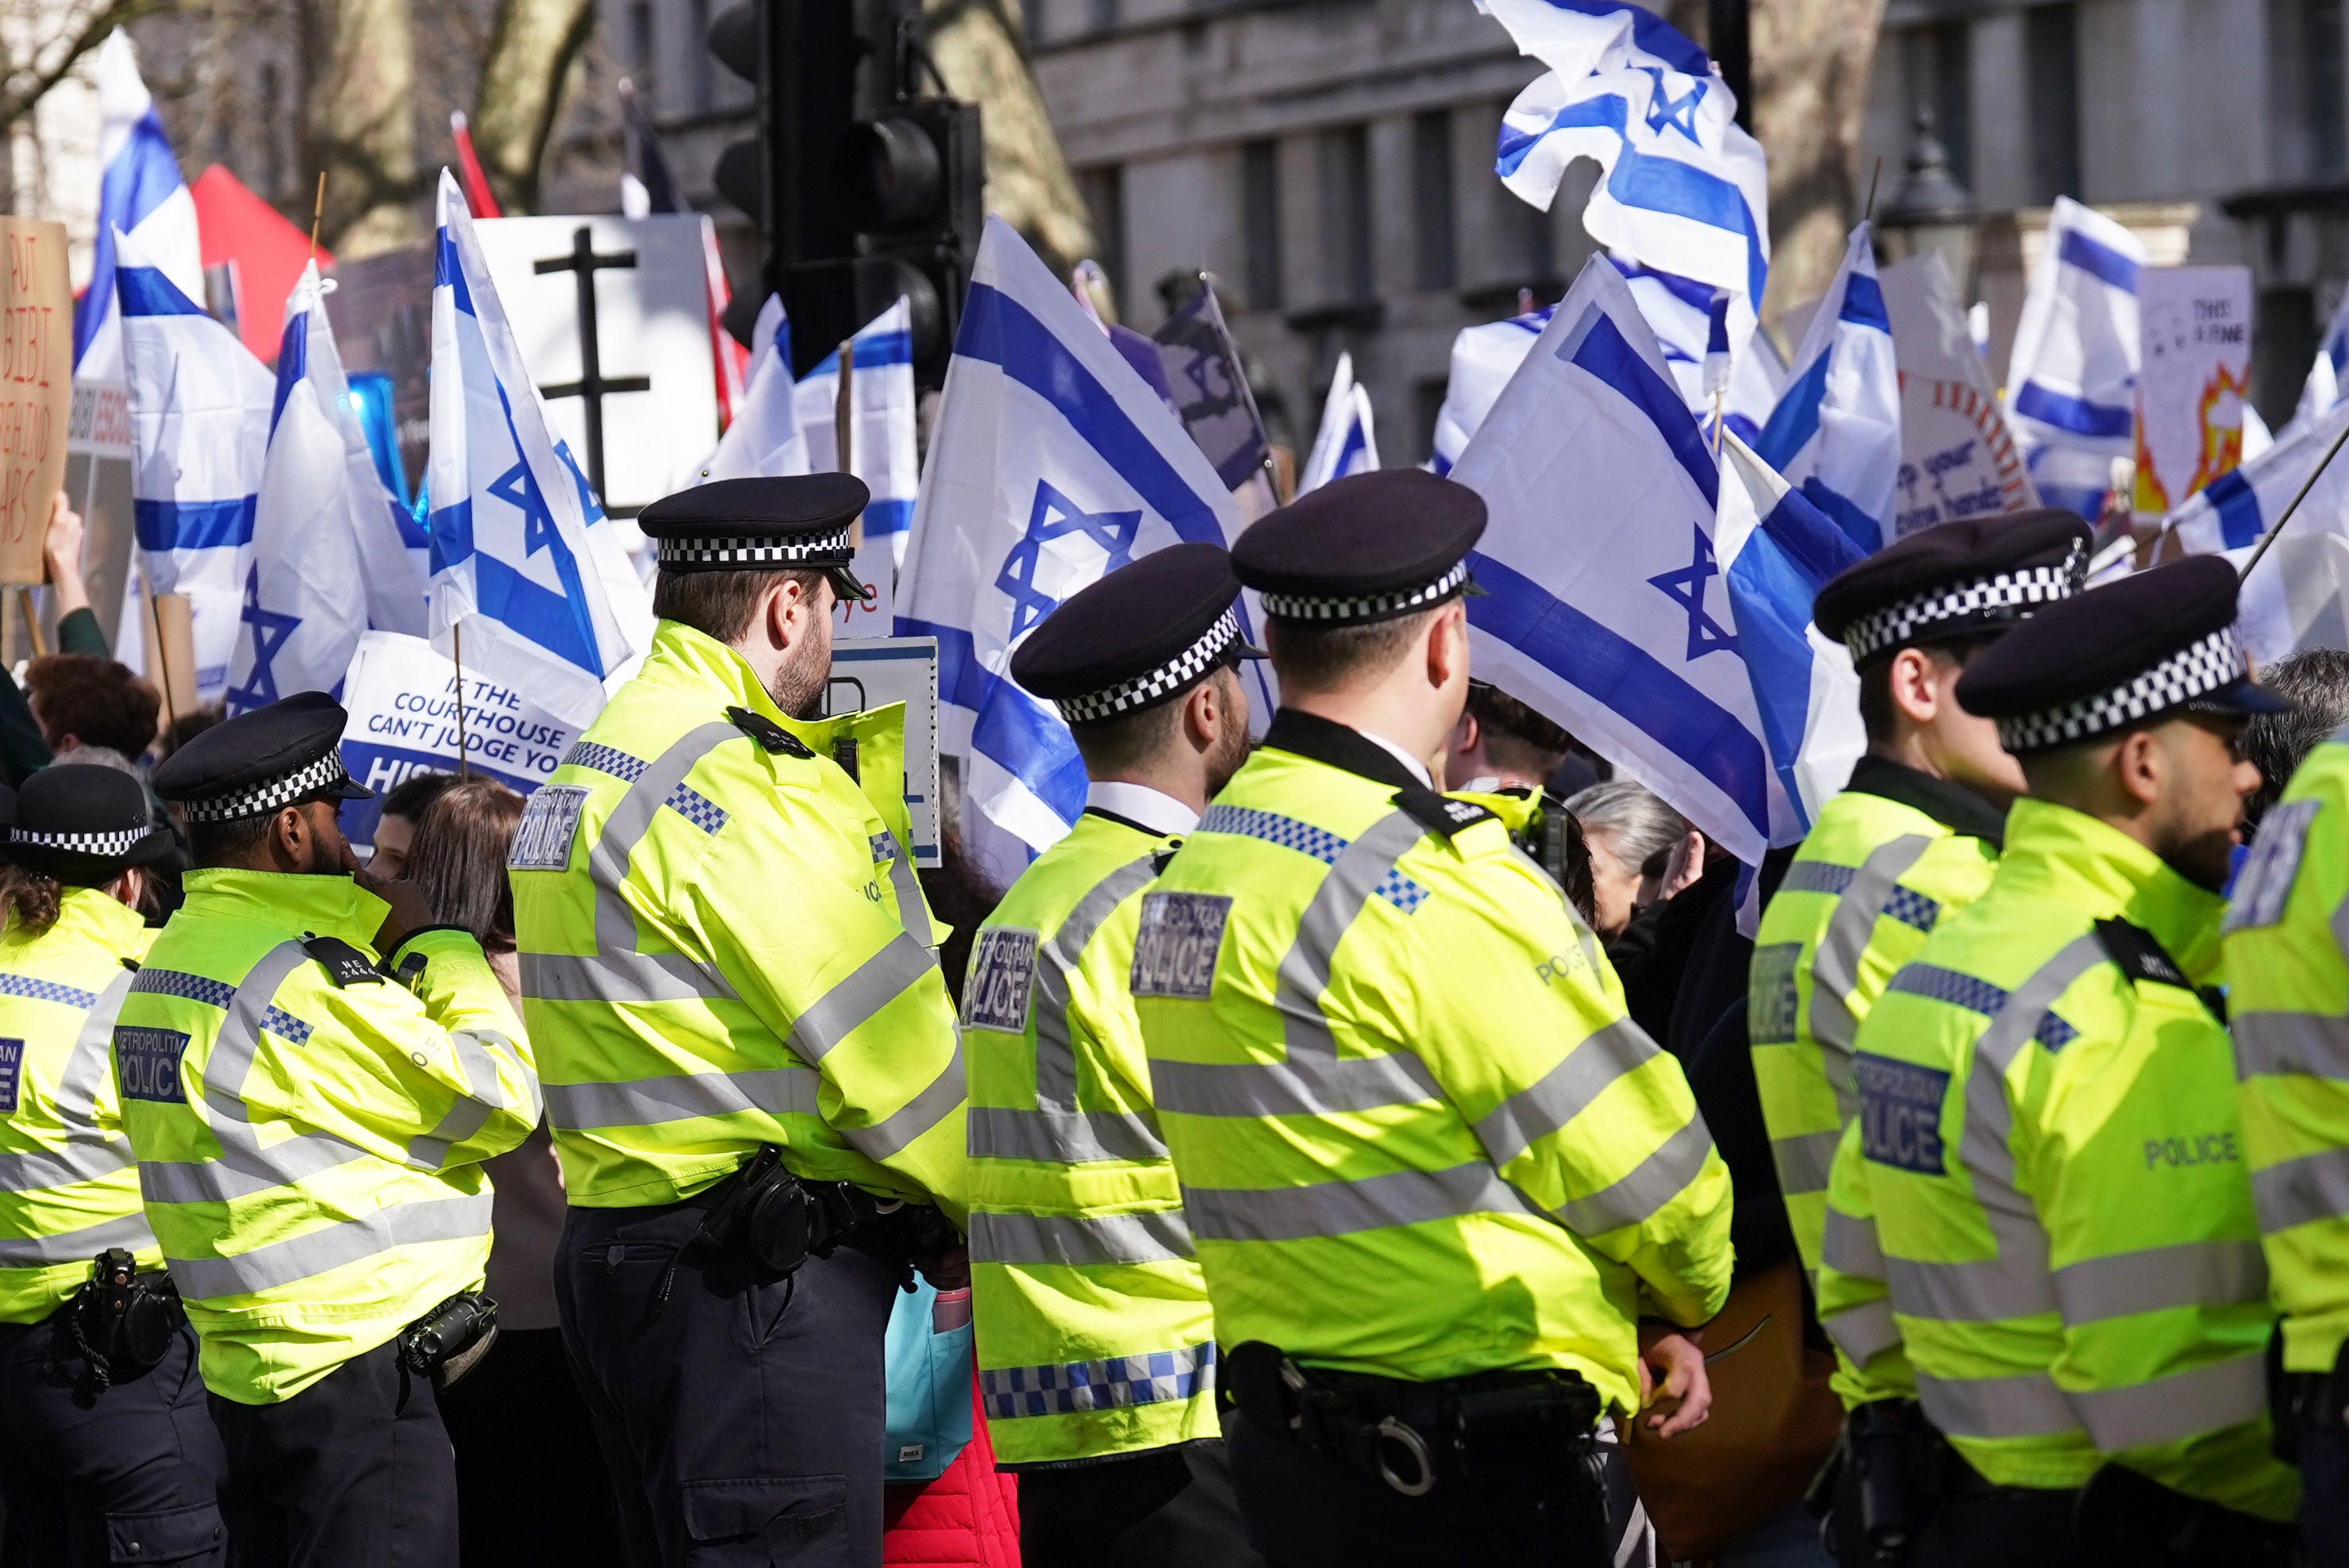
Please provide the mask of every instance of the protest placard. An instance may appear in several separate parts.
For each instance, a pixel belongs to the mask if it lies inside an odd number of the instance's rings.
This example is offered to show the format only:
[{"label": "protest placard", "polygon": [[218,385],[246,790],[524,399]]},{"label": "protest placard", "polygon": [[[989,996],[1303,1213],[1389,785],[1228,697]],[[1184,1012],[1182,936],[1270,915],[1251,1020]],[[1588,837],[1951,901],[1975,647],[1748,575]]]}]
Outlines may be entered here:
[{"label": "protest placard", "polygon": [[[349,717],[341,748],[346,771],[379,795],[417,771],[460,771],[460,674],[458,666],[435,652],[424,639],[371,630],[362,635],[344,683],[342,699]],[[546,716],[519,690],[466,673],[462,677],[462,753],[471,770],[495,778],[526,796],[552,777],[580,728]],[[371,847],[380,800],[350,801],[341,813],[345,834],[356,847]]]},{"label": "protest placard", "polygon": [[5,270],[0,273],[0,583],[39,583],[45,579],[42,543],[52,499],[61,486],[66,466],[67,425],[72,405],[72,300],[67,270],[66,232],[62,222],[0,217],[0,239],[6,245]]},{"label": "protest placard", "polygon": [[841,640],[833,644],[832,676],[825,693],[827,717],[905,703],[905,798],[912,822],[914,864],[931,869],[942,864],[939,845],[939,769],[937,736],[937,638],[926,636]]},{"label": "protest placard", "polygon": [[2145,268],[2137,275],[2141,355],[2138,384],[2133,511],[2142,518],[2158,518],[2241,462],[2243,404],[2249,394],[2249,364],[2251,343],[2251,282],[2248,267],[2233,266]]},{"label": "protest placard", "polygon": [[2024,462],[1999,408],[1987,367],[1975,347],[1942,257],[1929,251],[1882,270],[1879,283],[1891,325],[1901,389],[1902,450],[1895,493],[1895,533],[1900,536],[1952,519],[1999,514],[2038,505]]}]

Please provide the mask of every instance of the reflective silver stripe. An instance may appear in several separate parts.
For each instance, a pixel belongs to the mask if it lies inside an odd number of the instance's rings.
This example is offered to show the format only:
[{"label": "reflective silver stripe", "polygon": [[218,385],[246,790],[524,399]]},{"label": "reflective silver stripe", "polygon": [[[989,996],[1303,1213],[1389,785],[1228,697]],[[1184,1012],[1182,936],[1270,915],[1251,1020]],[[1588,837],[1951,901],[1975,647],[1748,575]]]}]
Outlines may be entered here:
[{"label": "reflective silver stripe", "polygon": [[918,885],[918,880],[909,854],[901,851],[894,855],[890,875],[902,924],[916,941],[934,953],[939,944],[939,937],[931,922]]},{"label": "reflective silver stripe", "polygon": [[1631,1171],[1607,1188],[1570,1202],[1555,1212],[1557,1219],[1580,1236],[1592,1237],[1644,1222],[1687,1188],[1702,1171],[1714,1144],[1701,1114],[1692,1112],[1690,1120]]},{"label": "reflective silver stripe", "polygon": [[1857,966],[1899,881],[1926,851],[1933,841],[1930,836],[1908,833],[1881,845],[1866,858],[1838,899],[1813,957],[1809,1034],[1821,1048],[1823,1065],[1837,1098],[1839,1121],[1847,1123],[1857,1111],[1849,1060],[1857,1024],[1844,999],[1857,983]]},{"label": "reflective silver stripe", "polygon": [[2333,1220],[2349,1213],[2349,1149],[2333,1148],[2254,1171],[2251,1180],[2262,1233],[2271,1235],[2310,1222]]},{"label": "reflective silver stripe", "polygon": [[2332,1016],[2282,1012],[2248,1012],[2230,1016],[2239,1078],[2294,1074],[2349,1081],[2349,1020]]},{"label": "reflective silver stripe", "polygon": [[793,1022],[785,1044],[800,1059],[812,1066],[844,1038],[936,968],[936,954],[903,932],[801,1011]]},{"label": "reflective silver stripe", "polygon": [[1789,1197],[1822,1191],[1827,1188],[1834,1154],[1842,1139],[1841,1130],[1826,1130],[1771,1140],[1772,1154],[1780,1180],[1782,1192]]},{"label": "reflective silver stripe", "polygon": [[848,1144],[874,1162],[884,1162],[895,1157],[963,1106],[966,1095],[964,1065],[959,1033],[956,1034],[952,1057],[930,1084],[881,1121],[863,1129],[833,1128]]},{"label": "reflective silver stripe", "polygon": [[1864,1367],[1874,1357],[1902,1343],[1889,1300],[1879,1298],[1821,1318],[1821,1326],[1840,1350],[1857,1365]]},{"label": "reflective silver stripe", "polygon": [[1920,1371],[1915,1375],[1920,1400],[1931,1422],[1946,1435],[1984,1439],[2058,1435],[2081,1430],[2081,1424],[2071,1404],[2044,1371],[1976,1379],[1944,1379]]},{"label": "reflective silver stripe", "polygon": [[608,1004],[732,998],[732,988],[680,954],[645,954],[626,949],[589,955],[551,954],[523,952],[517,955],[521,995],[532,1000],[562,1002],[589,1001]]},{"label": "reflective silver stripe", "polygon": [[1658,1047],[1637,1024],[1625,1017],[1603,1026],[1581,1041],[1546,1077],[1507,1099],[1475,1124],[1475,1132],[1495,1166],[1504,1166],[1522,1153],[1535,1141],[1568,1125],[1617,1081],[1655,1057]]},{"label": "reflective silver stripe", "polygon": [[1846,1213],[1831,1206],[1826,1210],[1821,1248],[1821,1263],[1849,1277],[1882,1281],[1885,1277],[1886,1261],[1872,1221]]},{"label": "reflective silver stripe", "polygon": [[1486,1162],[1480,1160],[1443,1171],[1403,1170],[1356,1180],[1261,1189],[1183,1188],[1184,1206],[1195,1233],[1203,1239],[1275,1242],[1344,1234],[1484,1212],[1530,1214],[1538,1212]]},{"label": "reflective silver stripe", "polygon": [[124,1247],[135,1252],[154,1247],[157,1243],[143,1212],[117,1216],[78,1230],[29,1238],[0,1238],[0,1267],[29,1267],[72,1263],[88,1264],[97,1254],[111,1247]]},{"label": "reflective silver stripe", "polygon": [[1060,1164],[1149,1161],[1166,1157],[1165,1147],[1148,1120],[1139,1115],[1112,1111],[1027,1110],[974,1107],[968,1110],[968,1145],[970,1157],[1027,1161]]},{"label": "reflective silver stripe", "polygon": [[2256,1242],[2206,1241],[2182,1243],[2085,1260],[2056,1269],[2054,1278],[2056,1297],[2067,1323],[2075,1325],[2181,1306],[2220,1307],[2265,1302],[2269,1280],[2261,1249]]},{"label": "reflective silver stripe", "polygon": [[1293,943],[1278,967],[1273,1005],[1283,1020],[1285,1059],[1278,1064],[1152,1063],[1153,1091],[1161,1113],[1247,1117],[1352,1111],[1442,1098],[1432,1078],[1407,1049],[1375,1057],[1341,1057],[1320,1003],[1336,948],[1399,860],[1426,836],[1428,829],[1408,814],[1398,810],[1380,820],[1341,851],[1302,912]]},{"label": "reflective silver stripe", "polygon": [[0,1156],[0,1191],[33,1191],[71,1185],[117,1173],[135,1163],[135,1158],[126,1140],[80,1137],[76,1128],[62,1149]]},{"label": "reflective silver stripe", "polygon": [[1192,1234],[1180,1210],[1054,1216],[974,1211],[969,1214],[969,1247],[974,1261],[1031,1265],[1093,1265],[1179,1261],[1193,1257]]},{"label": "reflective silver stripe", "polygon": [[85,1013],[52,1096],[56,1114],[66,1129],[62,1149],[0,1156],[0,1191],[29,1191],[77,1183],[119,1172],[134,1162],[135,1156],[121,1131],[103,1132],[96,1123],[97,1095],[111,1069],[110,1038],[120,1007],[136,976],[126,969],[113,977]]},{"label": "reflective silver stripe", "polygon": [[140,1162],[141,1197],[151,1202],[222,1202],[292,1184],[360,1159],[366,1151],[348,1141],[328,1133],[293,1136],[261,1148],[245,1139],[222,1138],[221,1153],[210,1160]]},{"label": "reflective silver stripe", "polygon": [[492,1193],[401,1203],[232,1255],[198,1259],[167,1258],[166,1265],[183,1296],[196,1301],[272,1290],[367,1259],[395,1247],[487,1236],[491,1226]]},{"label": "reflective silver stripe", "polygon": [[545,1112],[554,1128],[566,1131],[585,1131],[612,1127],[654,1126],[706,1117],[729,1116],[754,1110],[774,1115],[795,1114],[819,1115],[820,1076],[811,1068],[796,1065],[730,1074],[683,1074],[629,1081],[543,1085]]},{"label": "reflective silver stripe", "polygon": [[2173,1441],[2251,1421],[2266,1412],[2267,1403],[2262,1355],[2256,1351],[2151,1381],[2123,1387],[2076,1391],[2069,1397],[2092,1440],[2099,1449],[2107,1453]]},{"label": "reflective silver stripe", "polygon": [[1939,1321],[1986,1322],[2034,1316],[2057,1311],[2054,1283],[2047,1271],[2043,1240],[2038,1259],[2004,1253],[1996,1258],[1951,1263],[1923,1262],[1895,1256],[1886,1258],[1886,1281],[1903,1315]]},{"label": "reflective silver stripe", "polygon": [[466,1030],[452,1031],[451,1039],[459,1060],[465,1069],[470,1092],[458,1097],[439,1125],[410,1141],[405,1152],[409,1162],[438,1171],[444,1166],[450,1148],[477,1133],[493,1111],[510,1108],[499,1084],[496,1066],[489,1055],[489,1044],[504,1047],[511,1057],[515,1055],[512,1045],[494,1030]]},{"label": "reflective silver stripe", "polygon": [[1086,892],[1050,939],[1039,944],[1034,977],[1035,1078],[1039,1110],[1077,1111],[1077,1069],[1067,1013],[1071,999],[1071,976],[1100,926],[1129,898],[1139,892],[1154,878],[1153,857],[1144,856],[1116,868]]}]

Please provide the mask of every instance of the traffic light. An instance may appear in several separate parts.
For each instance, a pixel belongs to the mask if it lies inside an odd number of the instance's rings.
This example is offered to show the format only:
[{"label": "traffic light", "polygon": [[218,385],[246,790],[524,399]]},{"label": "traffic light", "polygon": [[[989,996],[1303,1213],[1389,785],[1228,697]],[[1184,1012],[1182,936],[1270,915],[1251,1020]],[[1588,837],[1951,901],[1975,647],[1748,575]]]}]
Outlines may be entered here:
[{"label": "traffic light", "polygon": [[724,149],[714,173],[719,192],[761,223],[764,283],[781,295],[792,322],[795,375],[803,375],[841,341],[901,295],[910,300],[916,377],[926,387],[941,385],[983,222],[979,109],[947,97],[919,92],[921,76],[936,77],[923,47],[919,0],[745,0],[712,21],[707,42],[719,60],[759,88],[759,134]]}]

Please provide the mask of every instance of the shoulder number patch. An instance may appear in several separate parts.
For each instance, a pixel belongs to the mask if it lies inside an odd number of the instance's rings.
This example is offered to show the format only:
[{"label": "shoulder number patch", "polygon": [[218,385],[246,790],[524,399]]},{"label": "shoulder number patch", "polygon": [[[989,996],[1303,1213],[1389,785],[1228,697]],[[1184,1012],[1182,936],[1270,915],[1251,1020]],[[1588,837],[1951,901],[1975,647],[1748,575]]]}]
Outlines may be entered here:
[{"label": "shoulder number patch", "polygon": [[17,1111],[25,1043],[21,1038],[0,1039],[0,1115],[13,1115]]},{"label": "shoulder number patch", "polygon": [[1921,1174],[1939,1175],[1944,1172],[1944,1150],[1939,1124],[1950,1081],[1950,1073],[1863,1053],[1854,1057],[1855,1075],[1859,1094],[1864,1156],[1872,1162]]},{"label": "shoulder number patch", "polygon": [[1218,951],[1233,899],[1227,895],[1183,892],[1151,892],[1144,896],[1129,985],[1133,995],[1206,1001],[1211,996]]},{"label": "shoulder number patch", "polygon": [[1755,947],[1750,970],[1749,1009],[1749,1042],[1754,1045],[1787,1044],[1796,1041],[1799,1008],[1796,970],[1802,949],[1800,942]]},{"label": "shoulder number patch", "polygon": [[2306,837],[2322,802],[2314,799],[2281,803],[2270,809],[2262,819],[2236,882],[2222,928],[2225,933],[2275,924],[2282,919],[2302,855]]},{"label": "shoulder number patch", "polygon": [[983,928],[977,934],[965,987],[963,1026],[1023,1036],[1029,1024],[1039,934],[1032,931],[999,926]]},{"label": "shoulder number patch", "polygon": [[112,1038],[119,1089],[123,1098],[156,1103],[185,1104],[180,1072],[181,1058],[191,1038],[187,1033],[165,1028],[118,1026]]},{"label": "shoulder number patch", "polygon": [[540,787],[531,797],[510,848],[509,870],[561,872],[566,870],[578,819],[591,789],[582,786],[549,784]]}]

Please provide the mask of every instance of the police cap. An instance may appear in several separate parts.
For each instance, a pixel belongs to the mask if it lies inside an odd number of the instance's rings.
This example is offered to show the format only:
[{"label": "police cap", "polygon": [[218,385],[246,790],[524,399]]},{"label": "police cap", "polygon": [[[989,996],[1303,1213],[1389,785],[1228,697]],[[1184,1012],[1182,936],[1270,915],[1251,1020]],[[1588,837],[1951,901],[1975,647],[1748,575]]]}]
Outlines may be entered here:
[{"label": "police cap", "polygon": [[1485,529],[1487,511],[1483,499],[1462,484],[1420,469],[1377,470],[1334,480],[1266,516],[1245,531],[1232,551],[1233,566],[1241,583],[1258,591],[1266,615],[1322,626],[1367,624],[1429,609],[1464,592],[1474,593],[1466,557]]},{"label": "police cap", "polygon": [[1240,588],[1226,551],[1212,542],[1185,542],[1157,551],[1105,575],[1051,611],[1010,656],[1012,677],[1030,693],[1055,703],[1065,720],[1072,724],[1115,718],[1170,701],[1236,659],[1263,656],[1241,638],[1236,603]]},{"label": "police cap", "polygon": [[351,780],[344,769],[338,748],[347,717],[346,710],[325,693],[305,691],[222,721],[186,743],[154,770],[152,787],[162,799],[181,804],[189,823],[206,823],[258,816],[313,800],[367,799],[373,792]]},{"label": "police cap", "polygon": [[871,499],[867,486],[851,473],[826,472],[794,476],[740,478],[710,481],[667,496],[647,507],[636,520],[647,537],[654,542],[658,567],[668,572],[812,570],[825,572],[841,598],[864,602],[876,594],[854,576],[852,530]]},{"label": "police cap", "polygon": [[1902,648],[1994,633],[2078,592],[2089,558],[2092,536],[2086,525],[2070,511],[2044,509],[2005,516],[1952,521],[1912,533],[1840,573],[1819,590],[1813,616],[1822,634],[1843,642],[1859,666]]},{"label": "police cap", "polygon": [[2236,627],[2238,579],[2234,568],[2220,556],[2206,554],[2135,574],[2044,610],[2009,633],[1968,665],[1955,690],[1961,707],[1995,721],[2002,747],[2018,756],[2079,744],[2181,710],[2240,716],[2288,711],[2291,704],[2252,684],[2247,655]]},{"label": "police cap", "polygon": [[26,870],[72,886],[98,886],[109,882],[128,869],[150,864],[171,853],[174,844],[169,830],[153,822],[145,789],[138,777],[112,767],[66,762],[45,767],[31,774],[16,798],[13,825],[8,832],[7,858]]}]

